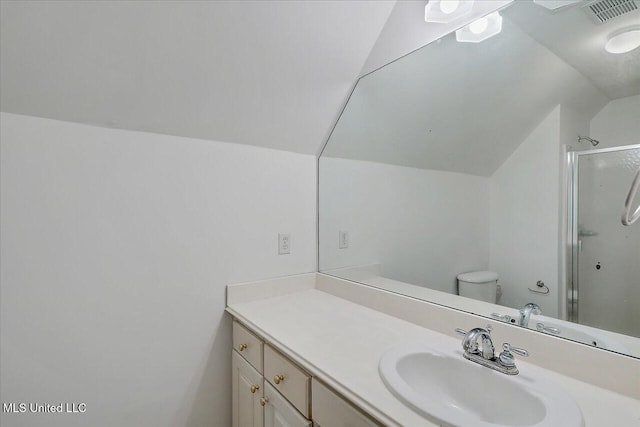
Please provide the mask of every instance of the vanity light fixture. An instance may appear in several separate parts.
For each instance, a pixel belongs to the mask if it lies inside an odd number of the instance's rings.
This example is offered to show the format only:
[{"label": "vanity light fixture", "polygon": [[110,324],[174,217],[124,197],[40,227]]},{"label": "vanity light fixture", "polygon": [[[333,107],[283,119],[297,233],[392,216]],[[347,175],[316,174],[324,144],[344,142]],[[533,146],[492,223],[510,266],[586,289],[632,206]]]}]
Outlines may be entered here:
[{"label": "vanity light fixture", "polygon": [[478,43],[498,34],[501,32],[502,24],[502,17],[497,11],[479,19],[464,27],[456,31],[456,40],[459,42],[467,42]]},{"label": "vanity light fixture", "polygon": [[425,22],[444,23],[448,23],[453,21],[470,13],[473,6],[474,0],[429,0],[425,7]]},{"label": "vanity light fixture", "polygon": [[633,28],[631,29],[626,29],[611,36],[605,45],[605,50],[610,53],[617,54],[627,53],[639,47],[640,47],[640,28]]}]

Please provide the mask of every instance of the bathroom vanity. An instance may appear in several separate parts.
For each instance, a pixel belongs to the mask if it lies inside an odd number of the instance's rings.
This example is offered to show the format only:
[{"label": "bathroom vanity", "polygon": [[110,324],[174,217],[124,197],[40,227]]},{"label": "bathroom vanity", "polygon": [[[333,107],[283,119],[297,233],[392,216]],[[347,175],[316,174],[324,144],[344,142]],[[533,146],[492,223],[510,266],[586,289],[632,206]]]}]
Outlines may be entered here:
[{"label": "bathroom vanity", "polygon": [[[605,22],[594,23],[595,2],[518,1],[360,78],[318,159],[318,273],[228,287],[227,311],[234,317],[234,425],[419,426],[640,427],[640,333],[637,310],[640,293],[638,254],[640,230],[619,217],[634,172],[640,165],[640,146],[637,139],[639,48],[617,57],[602,49],[608,36],[637,25],[640,9],[619,10]],[[466,37],[474,24],[500,23],[493,32],[474,42]],[[430,1],[424,11],[433,9],[445,3]],[[447,2],[466,6],[467,12],[474,2]]]},{"label": "bathroom vanity", "polygon": [[[379,372],[381,357],[391,349],[423,344],[469,364],[470,369],[488,369],[464,359],[460,339],[454,328],[470,329],[488,324],[485,318],[318,273],[251,283],[231,285],[227,288],[227,311],[233,318],[233,420],[234,426],[364,426],[429,426],[450,425],[433,416],[422,414],[402,402],[384,383]],[[577,405],[586,426],[640,427],[640,360],[497,322],[489,321],[496,346],[506,341],[531,352],[526,361],[516,356],[520,382],[548,381],[561,390]],[[468,392],[487,396],[498,412],[501,402],[490,400],[491,388],[485,384],[470,384]],[[542,420],[519,425],[545,425]],[[495,372],[501,380],[508,381],[509,376]]]},{"label": "bathroom vanity", "polygon": [[256,426],[274,427],[279,426],[308,427],[312,425],[312,406],[313,408],[313,424],[317,426],[336,426],[341,424],[352,426],[371,427],[379,425],[354,407],[316,378],[278,350],[276,344],[266,342],[266,339],[251,331],[237,320],[233,321],[232,381],[233,411],[233,426]]}]

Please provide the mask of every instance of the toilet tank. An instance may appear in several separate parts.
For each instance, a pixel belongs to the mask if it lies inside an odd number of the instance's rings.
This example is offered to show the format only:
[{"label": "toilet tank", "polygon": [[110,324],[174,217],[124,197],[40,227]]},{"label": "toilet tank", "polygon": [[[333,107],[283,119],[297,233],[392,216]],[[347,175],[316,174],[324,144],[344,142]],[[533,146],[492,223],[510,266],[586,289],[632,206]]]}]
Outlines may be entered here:
[{"label": "toilet tank", "polygon": [[492,303],[497,303],[498,274],[491,271],[474,271],[457,275],[458,283],[458,295]]}]

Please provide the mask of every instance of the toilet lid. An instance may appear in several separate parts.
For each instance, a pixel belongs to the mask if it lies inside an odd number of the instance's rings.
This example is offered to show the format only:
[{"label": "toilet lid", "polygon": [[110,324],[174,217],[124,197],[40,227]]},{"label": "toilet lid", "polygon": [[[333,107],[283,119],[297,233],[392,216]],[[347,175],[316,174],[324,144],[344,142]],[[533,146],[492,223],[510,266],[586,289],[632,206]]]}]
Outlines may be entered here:
[{"label": "toilet lid", "polygon": [[457,279],[461,281],[473,283],[479,283],[490,282],[498,280],[498,274],[494,272],[490,271],[475,271],[471,272],[463,273],[457,276]]}]

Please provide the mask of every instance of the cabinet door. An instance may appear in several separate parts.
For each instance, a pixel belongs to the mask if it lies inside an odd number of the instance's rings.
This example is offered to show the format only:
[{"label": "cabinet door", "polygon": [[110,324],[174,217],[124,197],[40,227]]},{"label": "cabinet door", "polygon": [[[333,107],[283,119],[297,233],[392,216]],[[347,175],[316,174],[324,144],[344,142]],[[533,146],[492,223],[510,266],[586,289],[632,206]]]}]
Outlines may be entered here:
[{"label": "cabinet door", "polygon": [[373,421],[314,378],[312,381],[312,407],[314,423],[319,427],[377,427],[380,425]]},{"label": "cabinet door", "polygon": [[264,412],[264,427],[310,427],[312,422],[305,418],[278,392],[266,381],[265,386],[264,397],[265,401]]},{"label": "cabinet door", "polygon": [[234,349],[232,352],[232,427],[263,427],[263,409],[259,401],[263,396],[263,377],[241,356]]}]

